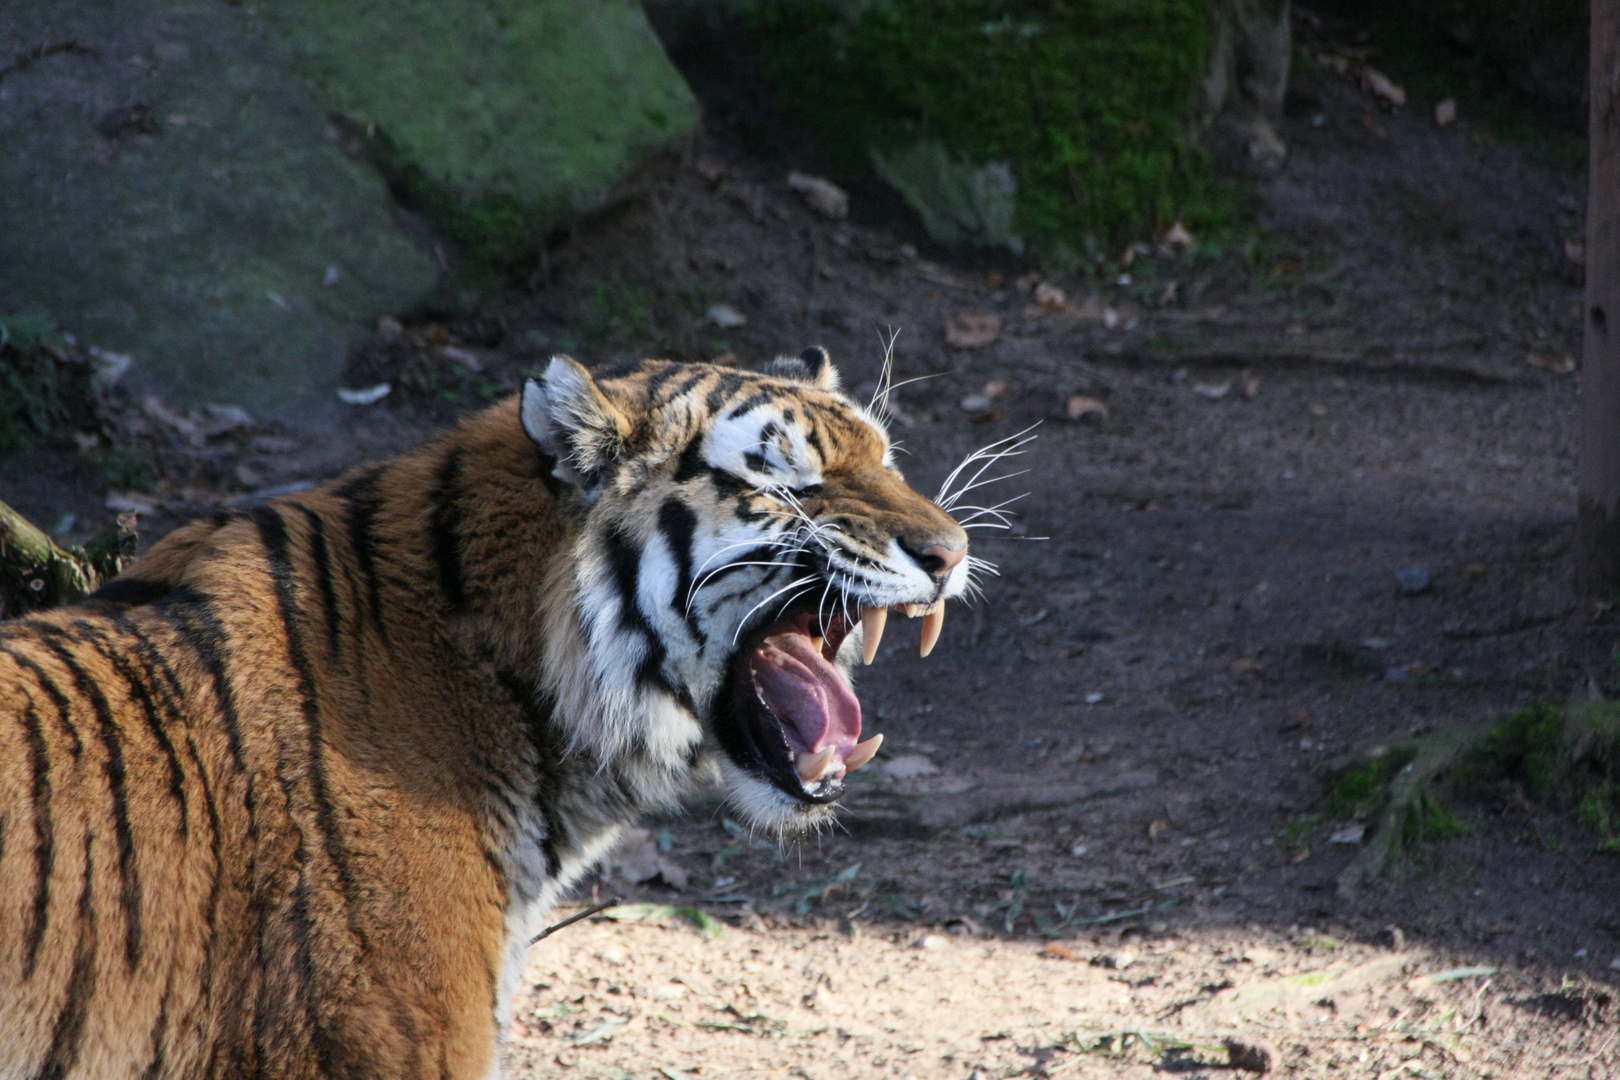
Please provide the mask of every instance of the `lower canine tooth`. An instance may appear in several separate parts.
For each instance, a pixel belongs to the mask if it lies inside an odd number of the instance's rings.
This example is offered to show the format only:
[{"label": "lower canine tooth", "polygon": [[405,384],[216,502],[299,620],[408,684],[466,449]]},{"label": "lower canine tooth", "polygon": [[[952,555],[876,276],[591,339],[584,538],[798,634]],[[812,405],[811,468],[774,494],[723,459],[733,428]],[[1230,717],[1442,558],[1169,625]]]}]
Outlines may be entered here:
[{"label": "lower canine tooth", "polygon": [[921,632],[921,639],[919,653],[920,657],[927,657],[936,645],[943,627],[944,617],[944,605],[941,601],[931,609],[924,616]]},{"label": "lower canine tooth", "polygon": [[797,755],[795,762],[797,773],[804,782],[812,782],[820,778],[826,771],[834,753],[834,746],[828,746],[813,754],[808,752]]},{"label": "lower canine tooth", "polygon": [[888,615],[887,608],[863,607],[862,612],[863,642],[863,663],[868,665],[872,663],[882,638]]},{"label": "lower canine tooth", "polygon": [[870,761],[876,753],[883,741],[883,734],[878,734],[865,741],[857,744],[844,763],[846,773],[855,771]]}]

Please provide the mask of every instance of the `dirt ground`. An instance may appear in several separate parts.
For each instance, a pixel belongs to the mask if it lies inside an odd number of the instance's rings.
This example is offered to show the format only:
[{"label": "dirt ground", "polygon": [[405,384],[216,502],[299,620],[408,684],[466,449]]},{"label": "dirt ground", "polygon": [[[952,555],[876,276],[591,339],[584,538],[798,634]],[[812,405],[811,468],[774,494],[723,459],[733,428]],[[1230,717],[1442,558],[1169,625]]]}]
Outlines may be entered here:
[{"label": "dirt ground", "polygon": [[[266,421],[192,445],[153,418],[142,438],[162,474],[145,503],[147,541],[214,504],[304,481],[407,447],[563,349],[592,364],[641,353],[751,362],[825,343],[855,388],[873,387],[891,330],[898,378],[929,377],[894,394],[908,478],[929,493],[967,451],[1040,424],[1019,475],[989,490],[1025,496],[1013,531],[977,533],[975,550],[1001,567],[977,606],[954,608],[934,656],[919,661],[899,624],[858,689],[887,755],[857,777],[839,830],[783,851],[749,838],[714,805],[650,827],[621,869],[581,893],[635,903],[565,930],[535,948],[508,1053],[511,1077],[938,1076],[1225,1074],[1227,1037],[1269,1043],[1275,1072],[1304,1077],[1605,1077],[1620,1071],[1620,860],[1594,853],[1591,834],[1513,790],[1457,808],[1468,835],[1419,847],[1387,877],[1345,896],[1334,881],[1356,850],[1323,815],[1322,763],[1381,739],[1499,717],[1529,702],[1620,690],[1620,625],[1570,590],[1577,373],[1557,370],[1579,351],[1581,180],[1555,174],[1462,120],[1437,130],[1424,102],[1390,115],[1349,81],[1328,77],[1291,98],[1286,165],[1258,181],[1260,239],[1245,252],[1145,253],[1095,279],[1053,276],[1068,304],[1041,306],[1020,268],[933,252],[880,199],[856,193],[850,222],[823,219],[784,185],[788,161],[752,153],[721,124],[688,160],[670,164],[550,249],[528,292],[495,310],[409,319],[354,361],[350,385],[393,384],[381,404]],[[79,540],[107,517],[107,483],[66,440],[0,463],[0,494],[28,515]],[[969,350],[947,344],[946,321],[970,312],[1000,316],[997,340]],[[1069,421],[1065,403],[1077,393],[1100,401],[1107,416]],[[1396,572],[1425,569],[1429,587],[1404,593]]]}]

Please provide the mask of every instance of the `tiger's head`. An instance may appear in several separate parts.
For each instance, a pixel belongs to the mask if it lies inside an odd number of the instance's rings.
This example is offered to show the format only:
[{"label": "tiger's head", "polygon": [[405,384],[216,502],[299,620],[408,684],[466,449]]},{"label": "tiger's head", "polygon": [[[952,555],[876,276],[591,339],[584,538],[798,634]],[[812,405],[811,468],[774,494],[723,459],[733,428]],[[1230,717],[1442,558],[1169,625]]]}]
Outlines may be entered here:
[{"label": "tiger's head", "polygon": [[921,655],[929,654],[943,626],[945,601],[963,595],[971,576],[967,534],[951,515],[907,485],[894,463],[893,449],[881,418],[846,395],[826,351],[814,348],[755,373],[710,365],[645,361],[595,377],[576,361],[560,356],[521,395],[523,429],[549,458],[572,539],[555,595],[544,600],[550,626],[572,628],[547,638],[547,679],[573,739],[603,760],[638,756],[648,764],[641,783],[662,779],[671,803],[696,779],[721,779],[730,802],[756,827],[782,834],[827,818],[848,774],[872,759],[882,736],[863,733],[862,711],[849,677],[858,662],[871,663],[891,613],[919,619]]}]

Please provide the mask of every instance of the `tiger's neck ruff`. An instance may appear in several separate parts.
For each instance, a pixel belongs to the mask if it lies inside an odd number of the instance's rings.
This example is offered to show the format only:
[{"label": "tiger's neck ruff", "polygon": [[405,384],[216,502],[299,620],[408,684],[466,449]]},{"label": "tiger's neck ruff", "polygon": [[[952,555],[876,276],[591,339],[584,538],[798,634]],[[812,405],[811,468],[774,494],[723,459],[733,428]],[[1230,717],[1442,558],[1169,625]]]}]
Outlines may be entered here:
[{"label": "tiger's neck ruff", "polygon": [[0,1076],[483,1075],[499,1070],[495,1052],[529,941],[554,903],[638,817],[717,785],[752,826],[782,836],[825,822],[848,774],[876,752],[848,677],[858,660],[871,661],[890,611],[921,617],[924,654],[938,636],[945,601],[968,587],[967,536],[954,520],[899,478],[881,422],[844,396],[821,349],[758,373],[649,361],[595,377],[568,358],[555,359],[542,379],[419,451],[311,491],[179,529],[84,605],[0,627]]}]

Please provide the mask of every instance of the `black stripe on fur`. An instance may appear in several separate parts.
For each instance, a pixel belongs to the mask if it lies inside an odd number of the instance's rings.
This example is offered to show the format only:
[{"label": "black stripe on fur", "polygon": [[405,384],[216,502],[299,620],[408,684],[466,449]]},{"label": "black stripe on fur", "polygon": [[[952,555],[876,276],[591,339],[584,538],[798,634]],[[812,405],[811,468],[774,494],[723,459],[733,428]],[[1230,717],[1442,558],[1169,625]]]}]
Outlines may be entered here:
[{"label": "black stripe on fur", "polygon": [[681,499],[669,498],[660,506],[658,526],[677,568],[677,579],[672,603],[683,618],[690,633],[700,649],[706,644],[707,639],[692,609],[693,565],[693,543],[698,521],[697,515]]},{"label": "black stripe on fur", "polygon": [[113,821],[125,918],[125,956],[127,968],[133,970],[140,957],[142,938],[142,895],[129,812],[126,771],[121,736],[107,699],[99,687],[69,649],[59,642],[54,640],[44,642],[73,677],[77,689],[91,703],[106,757],[103,766],[112,801]]},{"label": "black stripe on fur", "polygon": [[40,946],[48,924],[50,896],[50,880],[55,860],[55,851],[49,753],[43,736],[41,719],[30,697],[24,713],[24,727],[29,749],[32,775],[30,791],[35,835],[34,858],[36,880],[33,909],[25,938],[23,979],[30,979],[34,971]]},{"label": "black stripe on fur", "polygon": [[74,948],[74,960],[64,1001],[52,1026],[51,1044],[37,1080],[61,1080],[73,1070],[78,1060],[89,1001],[95,989],[95,955],[97,944],[97,931],[92,901],[93,862],[92,858],[93,832],[85,834],[84,875],[78,906],[79,936]]},{"label": "black stripe on fur", "polygon": [[462,563],[462,553],[459,532],[462,514],[460,504],[463,448],[454,447],[446,455],[436,472],[434,488],[430,497],[432,509],[429,530],[432,554],[440,589],[451,612],[460,612],[468,606]]},{"label": "black stripe on fur", "polygon": [[378,488],[383,469],[379,466],[365,470],[337,488],[335,494],[346,502],[349,540],[366,587],[368,604],[372,619],[385,646],[389,643],[383,612],[380,578],[377,565],[378,545],[374,530],[375,519],[380,507]]},{"label": "black stripe on fur", "polygon": [[310,529],[310,543],[311,557],[315,565],[317,582],[324,611],[329,653],[334,657],[338,655],[341,633],[341,618],[336,599],[329,546],[326,540],[324,519],[312,509],[300,504],[296,508],[301,511]]}]

